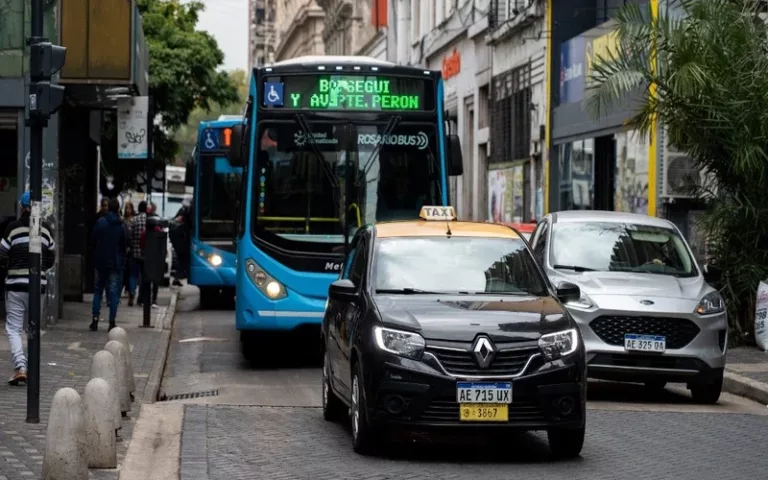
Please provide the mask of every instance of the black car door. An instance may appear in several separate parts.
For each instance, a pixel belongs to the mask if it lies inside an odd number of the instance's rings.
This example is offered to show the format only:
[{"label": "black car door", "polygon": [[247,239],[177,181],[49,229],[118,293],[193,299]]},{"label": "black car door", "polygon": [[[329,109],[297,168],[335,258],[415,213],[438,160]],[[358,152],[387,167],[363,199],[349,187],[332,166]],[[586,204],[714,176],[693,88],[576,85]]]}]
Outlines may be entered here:
[{"label": "black car door", "polygon": [[337,331],[339,351],[337,379],[346,391],[350,386],[351,377],[350,360],[354,331],[360,317],[364,300],[361,294],[368,262],[368,241],[364,236],[359,239],[354,257],[347,273],[347,278],[353,282],[357,288],[359,295],[353,300],[344,304],[344,309],[339,317],[339,323]]}]

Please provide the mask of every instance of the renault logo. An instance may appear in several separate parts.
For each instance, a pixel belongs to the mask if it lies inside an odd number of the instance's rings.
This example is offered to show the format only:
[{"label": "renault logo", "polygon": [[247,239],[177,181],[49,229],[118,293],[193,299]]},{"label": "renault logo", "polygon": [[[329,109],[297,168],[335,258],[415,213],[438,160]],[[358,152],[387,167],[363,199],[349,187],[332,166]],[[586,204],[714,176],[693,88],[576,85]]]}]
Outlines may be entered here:
[{"label": "renault logo", "polygon": [[486,337],[479,337],[474,344],[473,351],[475,358],[480,368],[487,368],[493,359],[495,353],[491,341]]},{"label": "renault logo", "polygon": [[655,302],[645,299],[647,300],[641,300],[640,303],[647,306],[655,304],[653,303]]}]

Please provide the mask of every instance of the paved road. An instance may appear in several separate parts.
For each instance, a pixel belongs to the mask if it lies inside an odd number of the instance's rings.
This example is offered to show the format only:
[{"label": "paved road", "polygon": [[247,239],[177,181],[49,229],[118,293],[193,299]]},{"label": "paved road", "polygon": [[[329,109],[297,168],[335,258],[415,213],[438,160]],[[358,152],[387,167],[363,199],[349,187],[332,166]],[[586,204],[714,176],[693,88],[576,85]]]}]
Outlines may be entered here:
[{"label": "paved road", "polygon": [[233,327],[233,312],[203,312],[178,314],[163,390],[172,403],[185,403],[182,443],[182,480],[294,479],[379,480],[506,479],[523,476],[528,479],[697,479],[764,479],[768,464],[765,448],[768,428],[768,408],[724,393],[719,405],[708,407],[692,405],[685,389],[672,387],[652,398],[642,387],[604,383],[590,383],[587,441],[580,460],[551,463],[543,434],[521,434],[499,445],[482,438],[470,443],[435,446],[417,444],[391,450],[381,457],[361,457],[352,452],[348,428],[323,421],[320,409],[320,368],[315,360],[296,359],[286,368],[256,368],[246,363],[239,353],[239,338]]}]

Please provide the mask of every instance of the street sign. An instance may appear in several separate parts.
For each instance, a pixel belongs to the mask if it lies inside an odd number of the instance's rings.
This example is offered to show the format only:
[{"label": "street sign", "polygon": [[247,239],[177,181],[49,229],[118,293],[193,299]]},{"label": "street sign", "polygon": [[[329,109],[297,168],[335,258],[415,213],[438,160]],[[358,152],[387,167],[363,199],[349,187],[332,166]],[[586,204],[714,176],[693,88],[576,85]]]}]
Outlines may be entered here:
[{"label": "street sign", "polygon": [[118,113],[118,159],[141,159],[143,160],[148,158],[148,115],[149,105],[148,96],[139,97],[119,98],[117,103]]}]

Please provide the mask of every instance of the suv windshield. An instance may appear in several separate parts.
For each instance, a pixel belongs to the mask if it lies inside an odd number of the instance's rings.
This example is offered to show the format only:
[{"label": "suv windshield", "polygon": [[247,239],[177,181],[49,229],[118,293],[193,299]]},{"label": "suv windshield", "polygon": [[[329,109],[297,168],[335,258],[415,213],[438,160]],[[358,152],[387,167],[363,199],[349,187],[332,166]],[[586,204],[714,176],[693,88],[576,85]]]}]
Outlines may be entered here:
[{"label": "suv windshield", "polygon": [[553,268],[569,269],[580,271],[617,271],[672,275],[684,277],[697,276],[697,270],[685,242],[674,229],[627,223],[587,222],[554,223],[551,241],[550,262]]},{"label": "suv windshield", "polygon": [[485,293],[548,296],[547,287],[522,239],[455,237],[410,237],[384,238],[377,242],[374,257],[373,284],[378,293],[411,293],[420,291],[438,293]]},{"label": "suv windshield", "polygon": [[295,121],[264,121],[259,124],[254,174],[254,235],[272,243],[281,243],[281,239],[293,241],[339,244],[343,242],[342,218],[351,236],[362,225],[386,219],[416,219],[422,206],[441,203],[435,126],[428,124],[399,122],[390,134],[384,135],[388,123],[355,124],[340,122],[307,122],[312,137]]}]

